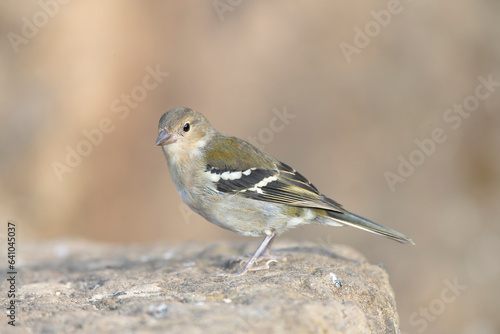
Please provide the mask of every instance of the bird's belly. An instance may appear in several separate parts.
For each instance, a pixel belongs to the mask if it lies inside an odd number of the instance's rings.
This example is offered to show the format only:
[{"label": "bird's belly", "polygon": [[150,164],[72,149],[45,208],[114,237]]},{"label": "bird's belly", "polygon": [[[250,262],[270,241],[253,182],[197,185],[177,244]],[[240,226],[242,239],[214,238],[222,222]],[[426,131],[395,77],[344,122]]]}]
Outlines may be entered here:
[{"label": "bird's belly", "polygon": [[241,198],[234,199],[232,194],[227,196],[223,196],[211,210],[203,210],[197,211],[209,221],[221,227],[246,236],[262,236],[267,235],[272,231],[280,234],[291,228],[305,224],[312,223],[316,217],[313,210],[305,208],[295,208],[298,212],[291,217],[289,213],[290,207],[285,205],[277,204],[272,204],[265,202],[251,199]]}]

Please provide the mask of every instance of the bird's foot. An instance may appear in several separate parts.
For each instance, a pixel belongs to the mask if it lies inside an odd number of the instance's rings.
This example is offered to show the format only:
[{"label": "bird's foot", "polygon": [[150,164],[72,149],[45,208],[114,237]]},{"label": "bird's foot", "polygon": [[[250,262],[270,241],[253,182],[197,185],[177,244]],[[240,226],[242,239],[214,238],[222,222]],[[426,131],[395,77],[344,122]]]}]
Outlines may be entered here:
[{"label": "bird's foot", "polygon": [[[269,269],[269,263],[274,262],[278,262],[278,260],[287,260],[283,257],[278,257],[270,255],[270,247],[276,235],[274,231],[271,231],[265,238],[262,242],[257,250],[251,258],[245,265],[243,269],[234,275],[239,276],[243,275],[249,271],[253,271],[264,270]],[[267,260],[265,265],[258,265],[258,262],[262,260]]]},{"label": "bird's foot", "polygon": [[[284,262],[288,261],[286,256],[281,256],[273,255],[268,253],[262,255],[255,260],[256,264],[258,262],[273,260],[276,262]],[[250,260],[248,256],[234,256],[236,257],[232,257],[232,261],[239,261],[241,265],[242,263],[246,263]]]},{"label": "bird's foot", "polygon": [[[240,264],[247,261],[245,267],[234,275],[239,276],[243,275],[247,272],[257,271],[262,270],[266,270],[270,268],[269,264],[273,262],[283,262],[287,261],[287,256],[280,256],[272,255],[268,253],[265,253],[252,262],[253,259],[247,260],[249,259],[241,259]],[[257,263],[265,261],[265,264],[260,265]]]},{"label": "bird's foot", "polygon": [[249,261],[243,269],[232,275],[235,276],[241,276],[248,272],[250,272],[262,270],[266,270],[270,268],[269,264],[273,262],[278,262],[278,261],[274,259],[269,259],[271,260],[266,261],[266,263],[262,265],[258,265],[257,261],[256,261],[252,264],[251,265]]},{"label": "bird's foot", "polygon": [[265,253],[259,257],[256,261],[256,262],[263,261],[267,261],[272,260],[275,262],[285,262],[287,261],[287,257],[285,256],[281,256],[273,255],[269,253]]}]

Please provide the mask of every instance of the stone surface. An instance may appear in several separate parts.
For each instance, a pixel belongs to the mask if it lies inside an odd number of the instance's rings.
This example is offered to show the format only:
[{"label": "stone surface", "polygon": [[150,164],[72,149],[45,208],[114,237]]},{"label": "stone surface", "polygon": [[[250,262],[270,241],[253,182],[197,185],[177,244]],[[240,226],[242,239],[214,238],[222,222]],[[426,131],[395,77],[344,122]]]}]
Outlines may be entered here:
[{"label": "stone surface", "polygon": [[[369,264],[360,254],[345,246],[333,245],[328,249],[317,246],[298,245],[278,240],[272,249],[276,255],[286,255],[289,261],[271,264],[270,270],[249,273],[241,277],[223,275],[235,272],[241,266],[234,256],[253,252],[259,242],[252,242],[241,245],[220,243],[210,245],[197,243],[145,246],[117,246],[70,240],[38,243],[24,243],[19,248],[17,324],[15,330],[3,319],[0,328],[2,333],[62,333],[66,332],[99,333],[103,332],[132,333],[387,333],[399,333],[399,323],[393,291],[390,287],[387,274],[381,266]],[[342,282],[341,288],[333,283],[331,272]],[[5,294],[1,293],[2,305],[6,305]],[[7,285],[4,280],[1,285],[2,291],[6,291]]]}]

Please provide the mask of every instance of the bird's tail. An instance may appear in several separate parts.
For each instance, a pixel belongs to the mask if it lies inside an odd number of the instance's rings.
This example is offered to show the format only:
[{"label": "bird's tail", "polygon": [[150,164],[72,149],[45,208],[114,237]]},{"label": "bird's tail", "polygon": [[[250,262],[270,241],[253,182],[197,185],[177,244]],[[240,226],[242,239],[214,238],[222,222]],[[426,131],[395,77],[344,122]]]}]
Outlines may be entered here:
[{"label": "bird's tail", "polygon": [[[408,237],[396,231],[376,223],[365,218],[355,214],[347,211],[343,213],[334,211],[327,211],[328,216],[332,219],[337,223],[354,227],[387,237],[402,243],[414,245],[414,242]],[[323,223],[328,225],[328,221]]]}]

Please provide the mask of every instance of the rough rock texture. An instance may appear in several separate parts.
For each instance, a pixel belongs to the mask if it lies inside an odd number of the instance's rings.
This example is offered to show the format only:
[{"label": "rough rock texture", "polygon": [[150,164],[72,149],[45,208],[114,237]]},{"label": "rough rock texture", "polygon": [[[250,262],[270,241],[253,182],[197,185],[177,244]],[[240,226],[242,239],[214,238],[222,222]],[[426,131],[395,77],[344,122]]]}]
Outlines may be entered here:
[{"label": "rough rock texture", "polygon": [[[272,264],[269,270],[249,273],[241,277],[220,275],[234,272],[241,266],[234,256],[253,251],[258,242],[243,245],[227,244],[195,244],[143,246],[114,246],[78,241],[65,240],[40,243],[23,243],[19,249],[18,313],[16,329],[6,325],[5,318],[0,325],[0,332],[31,333],[62,333],[67,332],[100,333],[104,332],[129,333],[330,333],[399,333],[399,322],[393,292],[389,284],[388,275],[382,267],[370,264],[358,253],[344,246],[333,246],[329,249],[285,243],[280,240],[273,246],[274,254],[287,255],[288,261]],[[334,273],[341,282],[343,287],[335,286],[330,273]],[[4,280],[1,285],[2,291],[6,291],[7,286]],[[5,294],[1,294],[2,305],[6,305]]]}]

